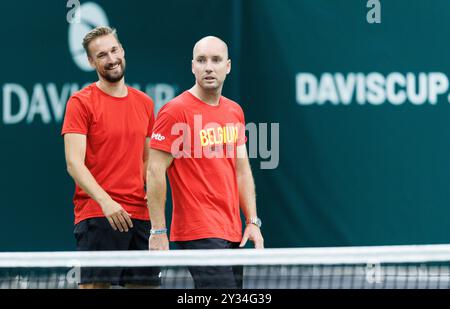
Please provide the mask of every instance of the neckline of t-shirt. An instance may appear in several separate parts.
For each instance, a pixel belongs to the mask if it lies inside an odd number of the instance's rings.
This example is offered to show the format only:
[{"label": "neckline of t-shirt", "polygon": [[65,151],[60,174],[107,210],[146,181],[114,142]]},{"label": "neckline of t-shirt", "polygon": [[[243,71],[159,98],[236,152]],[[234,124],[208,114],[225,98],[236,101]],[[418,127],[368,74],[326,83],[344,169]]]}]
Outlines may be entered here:
[{"label": "neckline of t-shirt", "polygon": [[202,105],[207,107],[216,109],[220,108],[223,104],[223,97],[221,96],[219,100],[219,104],[217,105],[211,105],[203,101],[197,97],[188,90],[184,91],[190,96],[198,103],[202,104]]},{"label": "neckline of t-shirt", "polygon": [[130,92],[130,86],[129,88],[126,84],[127,90],[127,95],[123,97],[116,97],[109,94],[105,92],[99,87],[98,87],[96,83],[93,83],[93,85],[100,93],[102,95],[115,100],[120,101],[127,99],[128,99]]}]

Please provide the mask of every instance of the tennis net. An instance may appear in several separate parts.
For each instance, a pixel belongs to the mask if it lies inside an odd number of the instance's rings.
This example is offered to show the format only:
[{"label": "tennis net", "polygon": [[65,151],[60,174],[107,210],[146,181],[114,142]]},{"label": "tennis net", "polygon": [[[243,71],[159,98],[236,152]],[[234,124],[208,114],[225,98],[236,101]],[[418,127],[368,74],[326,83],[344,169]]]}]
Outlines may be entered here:
[{"label": "tennis net", "polygon": [[166,289],[193,288],[194,284],[188,269],[190,267],[242,266],[243,270],[242,280],[244,289],[422,289],[429,288],[450,289],[450,245],[419,245],[415,246],[348,247],[275,249],[203,250],[137,251],[56,252],[8,252],[0,253],[0,289],[74,289],[78,287],[81,272],[89,268],[105,268],[138,269],[148,267],[160,267],[161,288]]}]

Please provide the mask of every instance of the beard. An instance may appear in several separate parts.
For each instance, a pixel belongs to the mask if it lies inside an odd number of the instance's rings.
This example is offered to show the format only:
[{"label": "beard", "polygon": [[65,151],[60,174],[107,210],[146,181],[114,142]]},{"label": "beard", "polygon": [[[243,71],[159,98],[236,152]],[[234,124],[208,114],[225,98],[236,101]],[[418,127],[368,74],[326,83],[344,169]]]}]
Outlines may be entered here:
[{"label": "beard", "polygon": [[[105,68],[104,72],[99,72],[102,77],[106,80],[111,83],[115,83],[119,81],[124,77],[126,65],[124,60],[119,60],[119,62],[109,66]],[[114,65],[118,65],[119,70],[116,69],[115,71],[110,71],[109,68],[116,66]]]}]

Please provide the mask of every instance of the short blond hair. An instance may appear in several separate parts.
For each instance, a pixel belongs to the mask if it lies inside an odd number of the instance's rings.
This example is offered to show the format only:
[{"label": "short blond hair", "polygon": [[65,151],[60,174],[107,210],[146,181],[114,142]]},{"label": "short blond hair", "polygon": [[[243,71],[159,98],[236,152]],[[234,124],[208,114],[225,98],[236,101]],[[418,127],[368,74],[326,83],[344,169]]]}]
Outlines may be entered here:
[{"label": "short blond hair", "polygon": [[115,36],[120,45],[116,29],[106,26],[100,26],[93,29],[86,34],[83,40],[82,44],[88,56],[90,56],[89,49],[89,44],[94,40],[99,37],[109,35],[111,34]]}]

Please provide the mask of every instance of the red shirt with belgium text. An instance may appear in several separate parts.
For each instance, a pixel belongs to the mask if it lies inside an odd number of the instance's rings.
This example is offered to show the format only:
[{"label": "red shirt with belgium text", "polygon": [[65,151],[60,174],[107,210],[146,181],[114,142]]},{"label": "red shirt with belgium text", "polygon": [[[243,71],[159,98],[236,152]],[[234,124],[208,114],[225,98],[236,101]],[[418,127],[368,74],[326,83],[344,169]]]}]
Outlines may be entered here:
[{"label": "red shirt with belgium text", "polygon": [[173,162],[167,171],[172,191],[173,211],[170,237],[170,241],[186,241],[205,238],[220,238],[235,242],[241,241],[242,235],[242,229],[239,206],[239,197],[236,173],[236,147],[245,143],[245,122],[242,109],[238,104],[222,96],[218,106],[212,106],[202,101],[186,90],[185,92],[168,103],[161,109],[156,120],[151,141],[152,148],[171,153],[174,158]]},{"label": "red shirt with belgium text", "polygon": [[[150,137],[154,121],[153,102],[147,95],[131,87],[127,87],[128,93],[126,97],[119,98],[108,95],[100,89],[94,83],[72,95],[67,104],[62,134],[75,133],[86,135],[86,149],[85,164],[99,185],[135,219],[149,220],[144,184],[144,148],[146,144],[146,137]],[[76,184],[74,199],[75,224],[85,219],[95,217],[105,217],[98,203],[94,200]]]}]

